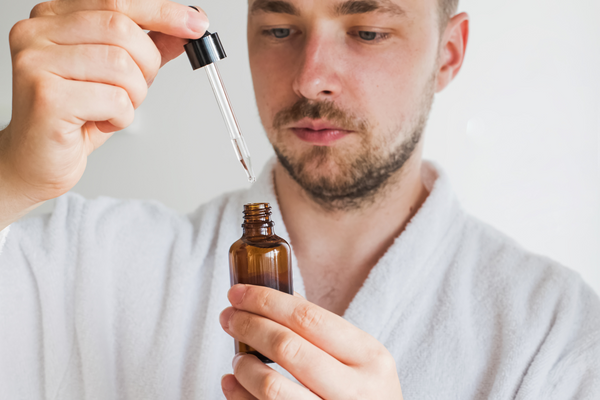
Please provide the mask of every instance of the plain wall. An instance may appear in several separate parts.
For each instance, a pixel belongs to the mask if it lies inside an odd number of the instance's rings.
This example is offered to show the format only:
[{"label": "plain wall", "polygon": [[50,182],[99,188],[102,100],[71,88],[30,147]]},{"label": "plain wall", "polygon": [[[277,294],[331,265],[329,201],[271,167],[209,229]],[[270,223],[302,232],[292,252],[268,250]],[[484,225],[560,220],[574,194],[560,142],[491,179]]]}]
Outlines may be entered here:
[{"label": "plain wall", "polygon": [[[600,293],[600,71],[600,1],[519,0],[485,1],[465,0],[459,7],[471,15],[471,35],[465,65],[455,82],[437,97],[426,134],[425,157],[437,161],[449,174],[459,198],[468,211],[513,237],[527,248],[550,257],[579,272]],[[222,120],[204,72],[191,70],[187,58],[183,56],[164,67],[136,115],[136,122],[125,131],[118,133],[90,157],[86,174],[73,190],[89,198],[104,195],[122,198],[156,199],[181,212],[191,211],[200,204],[224,192],[249,186],[235,158]],[[258,173],[273,154],[258,118],[248,64],[245,34],[247,1],[198,1],[211,18],[211,30],[219,32],[229,57],[219,66]],[[11,1],[3,0],[0,12],[0,125],[10,121],[11,99],[11,71],[8,34],[13,23],[27,17],[36,0]],[[51,201],[35,213],[52,209]]]}]

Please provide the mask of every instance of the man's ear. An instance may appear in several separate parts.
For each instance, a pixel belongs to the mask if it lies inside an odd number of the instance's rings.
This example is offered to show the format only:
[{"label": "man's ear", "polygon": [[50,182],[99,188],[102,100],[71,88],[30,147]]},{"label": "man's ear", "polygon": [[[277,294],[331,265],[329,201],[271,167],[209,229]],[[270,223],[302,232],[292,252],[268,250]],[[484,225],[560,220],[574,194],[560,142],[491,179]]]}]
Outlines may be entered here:
[{"label": "man's ear", "polygon": [[450,19],[444,33],[441,38],[439,60],[439,67],[437,82],[436,92],[440,92],[451,82],[461,69],[464,59],[466,51],[469,34],[469,16],[465,13],[460,13]]}]

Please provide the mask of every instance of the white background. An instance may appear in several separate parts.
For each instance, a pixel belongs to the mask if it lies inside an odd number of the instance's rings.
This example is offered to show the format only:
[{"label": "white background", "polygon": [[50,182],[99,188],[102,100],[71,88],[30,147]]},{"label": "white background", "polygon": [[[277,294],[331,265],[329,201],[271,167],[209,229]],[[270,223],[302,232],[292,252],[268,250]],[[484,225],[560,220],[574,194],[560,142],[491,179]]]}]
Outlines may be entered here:
[{"label": "white background", "polygon": [[[600,294],[600,23],[600,0],[520,0],[486,1],[464,0],[460,8],[471,15],[471,36],[465,65],[457,80],[436,99],[426,138],[425,156],[440,163],[449,174],[460,199],[467,210],[512,236],[529,249],[548,256],[578,271]],[[181,212],[187,212],[220,193],[247,186],[244,174],[234,157],[220,114],[203,71],[192,71],[184,55],[166,66],[153,85],[132,126],[114,137],[90,157],[86,174],[73,190],[91,198],[102,195],[124,198],[154,198]],[[211,30],[218,31],[229,57],[219,66],[258,172],[273,153],[261,128],[254,100],[245,44],[246,0],[196,1],[211,18]],[[9,123],[11,107],[11,72],[8,35],[11,26],[20,19],[27,18],[35,0],[3,1],[0,7],[0,109],[0,125]],[[49,202],[39,212],[52,209]]]}]

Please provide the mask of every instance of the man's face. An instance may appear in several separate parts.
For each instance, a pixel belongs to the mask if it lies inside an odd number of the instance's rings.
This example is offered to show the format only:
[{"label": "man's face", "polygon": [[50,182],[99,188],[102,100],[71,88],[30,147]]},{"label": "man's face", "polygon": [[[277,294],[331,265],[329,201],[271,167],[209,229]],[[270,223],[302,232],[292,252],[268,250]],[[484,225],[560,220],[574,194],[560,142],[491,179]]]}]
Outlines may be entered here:
[{"label": "man's face", "polygon": [[329,207],[344,208],[360,205],[363,200],[373,197],[410,156],[418,143],[430,109],[436,84],[439,31],[437,0],[249,0],[248,40],[250,61],[256,97],[261,120],[282,164],[299,184],[316,200]]}]

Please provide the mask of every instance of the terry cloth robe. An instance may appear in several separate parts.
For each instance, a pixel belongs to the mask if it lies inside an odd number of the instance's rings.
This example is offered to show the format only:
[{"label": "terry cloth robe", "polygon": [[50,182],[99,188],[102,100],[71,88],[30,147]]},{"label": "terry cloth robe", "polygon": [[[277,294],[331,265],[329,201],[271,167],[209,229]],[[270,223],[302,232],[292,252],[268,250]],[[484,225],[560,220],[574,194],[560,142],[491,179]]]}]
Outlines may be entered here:
[{"label": "terry cloth robe", "polygon": [[[220,196],[189,215],[179,215],[156,202],[100,198],[90,201],[72,193],[59,198],[54,213],[13,223],[0,258],[0,399],[155,400],[224,398],[220,386],[221,375],[232,372],[233,340],[219,326],[219,313],[229,305],[225,295],[229,288],[228,249],[240,237],[243,205],[249,202],[271,202],[277,235],[288,237],[274,192],[271,162],[253,188]],[[600,399],[600,302],[598,296],[573,272],[544,257],[529,253],[509,238],[462,211],[442,170],[429,162],[424,164],[422,174],[430,195],[403,232],[374,267],[342,317],[382,342],[395,358],[405,399],[544,399]],[[295,290],[304,295],[304,284],[294,256]]]}]

